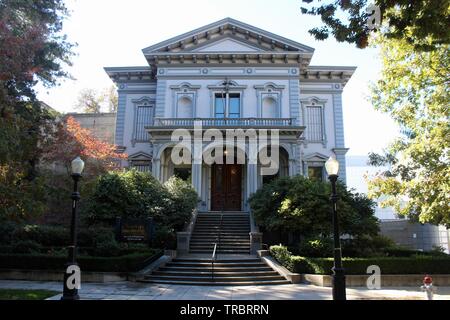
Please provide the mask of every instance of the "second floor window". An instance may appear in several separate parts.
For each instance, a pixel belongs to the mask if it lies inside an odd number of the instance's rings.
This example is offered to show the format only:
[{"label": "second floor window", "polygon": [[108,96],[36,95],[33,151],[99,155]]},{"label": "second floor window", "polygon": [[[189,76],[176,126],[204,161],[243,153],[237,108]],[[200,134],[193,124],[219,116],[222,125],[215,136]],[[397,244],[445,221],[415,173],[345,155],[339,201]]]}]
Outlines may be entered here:
[{"label": "second floor window", "polygon": [[241,110],[241,101],[239,93],[230,93],[226,94],[216,93],[215,96],[215,118],[240,118]]},{"label": "second floor window", "polygon": [[323,141],[323,119],[322,110],[323,110],[321,106],[307,106],[306,111],[306,127],[307,139],[311,141]]},{"label": "second floor window", "polygon": [[146,141],[149,139],[148,134],[145,129],[145,127],[150,125],[152,121],[153,114],[153,110],[152,106],[138,106],[136,112],[137,112],[136,116],[135,135],[135,140],[138,141]]}]

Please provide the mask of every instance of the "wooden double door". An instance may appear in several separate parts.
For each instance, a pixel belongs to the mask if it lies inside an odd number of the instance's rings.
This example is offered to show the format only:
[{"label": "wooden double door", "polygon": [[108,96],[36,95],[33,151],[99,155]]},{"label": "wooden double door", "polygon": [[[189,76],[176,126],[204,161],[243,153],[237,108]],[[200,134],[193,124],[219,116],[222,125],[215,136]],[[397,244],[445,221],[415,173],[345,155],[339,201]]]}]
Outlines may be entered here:
[{"label": "wooden double door", "polygon": [[211,211],[241,211],[242,185],[242,165],[236,164],[213,164],[212,167],[211,204]]}]

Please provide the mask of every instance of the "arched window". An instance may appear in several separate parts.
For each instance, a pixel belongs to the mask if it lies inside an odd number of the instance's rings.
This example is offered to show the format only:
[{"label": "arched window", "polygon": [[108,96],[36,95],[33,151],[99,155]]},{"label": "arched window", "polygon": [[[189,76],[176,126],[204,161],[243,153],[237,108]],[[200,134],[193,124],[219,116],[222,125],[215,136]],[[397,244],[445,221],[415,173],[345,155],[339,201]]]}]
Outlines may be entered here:
[{"label": "arched window", "polygon": [[262,117],[265,118],[274,118],[278,117],[278,109],[277,102],[274,98],[270,97],[267,97],[263,99],[262,108]]},{"label": "arched window", "polygon": [[178,114],[177,112],[178,118],[192,118],[193,116],[193,104],[191,99],[187,97],[181,97],[178,101]]}]

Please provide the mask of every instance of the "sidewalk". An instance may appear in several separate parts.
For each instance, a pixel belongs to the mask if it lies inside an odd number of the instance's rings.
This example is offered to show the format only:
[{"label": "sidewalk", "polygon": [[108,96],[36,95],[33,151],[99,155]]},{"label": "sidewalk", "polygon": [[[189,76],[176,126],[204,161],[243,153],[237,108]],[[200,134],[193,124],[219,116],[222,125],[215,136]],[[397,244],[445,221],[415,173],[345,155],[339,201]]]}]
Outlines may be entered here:
[{"label": "sidewalk", "polygon": [[[79,293],[82,299],[91,300],[272,300],[331,300],[331,288],[327,288],[303,284],[297,284],[262,286],[194,286],[125,282],[117,282],[113,283],[84,283]],[[347,288],[347,300],[425,300],[425,293],[419,291],[419,288],[409,287],[402,288],[389,288],[378,290],[369,290],[365,288]],[[0,289],[44,289],[62,292],[62,282],[55,282],[0,280]],[[450,287],[439,287],[436,295],[434,296],[435,300],[450,300]],[[61,295],[57,295],[49,300],[58,300]]]}]

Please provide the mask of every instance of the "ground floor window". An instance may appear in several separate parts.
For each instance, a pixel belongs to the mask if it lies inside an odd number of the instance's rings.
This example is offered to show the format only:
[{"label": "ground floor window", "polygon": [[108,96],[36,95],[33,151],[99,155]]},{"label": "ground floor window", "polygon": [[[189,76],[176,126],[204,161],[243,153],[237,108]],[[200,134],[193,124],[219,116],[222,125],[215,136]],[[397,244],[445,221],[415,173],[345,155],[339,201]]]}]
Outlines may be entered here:
[{"label": "ground floor window", "polygon": [[324,174],[323,167],[308,167],[308,177],[313,180],[319,181],[323,181],[324,179]]},{"label": "ground floor window", "polygon": [[131,168],[133,168],[140,172],[151,172],[151,165],[150,161],[132,161],[130,167]]}]

